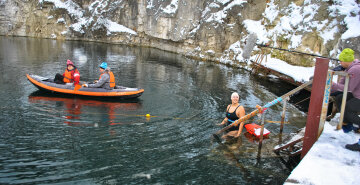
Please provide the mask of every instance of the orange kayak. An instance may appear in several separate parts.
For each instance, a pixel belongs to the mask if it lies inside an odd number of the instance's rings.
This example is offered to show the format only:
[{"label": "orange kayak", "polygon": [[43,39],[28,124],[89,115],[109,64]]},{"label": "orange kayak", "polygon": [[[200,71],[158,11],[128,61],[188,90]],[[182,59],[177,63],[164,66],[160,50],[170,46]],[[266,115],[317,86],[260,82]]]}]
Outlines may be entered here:
[{"label": "orange kayak", "polygon": [[[247,131],[248,132],[253,135],[257,137],[260,137],[261,126],[254,123],[250,123],[252,124],[246,124],[245,127]],[[270,131],[265,128],[264,129],[263,136],[268,136],[266,135],[270,134]]]},{"label": "orange kayak", "polygon": [[59,93],[66,94],[70,94],[83,96],[100,97],[107,97],[130,98],[135,98],[141,96],[144,91],[144,89],[136,88],[131,88],[119,86],[117,86],[113,89],[110,90],[102,88],[90,88],[86,87],[76,88],[71,84],[58,84],[54,83],[52,79],[47,78],[36,75],[26,74],[27,77],[30,82],[39,89],[41,90]]}]

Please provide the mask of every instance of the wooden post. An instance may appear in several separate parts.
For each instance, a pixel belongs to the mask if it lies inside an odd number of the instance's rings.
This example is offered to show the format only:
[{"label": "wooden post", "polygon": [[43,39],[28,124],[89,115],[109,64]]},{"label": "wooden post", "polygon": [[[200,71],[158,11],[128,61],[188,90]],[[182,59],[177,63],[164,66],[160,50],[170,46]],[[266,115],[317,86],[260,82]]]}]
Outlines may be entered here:
[{"label": "wooden post", "polygon": [[316,59],[314,75],[313,79],[313,83],[311,92],[310,103],[308,111],[308,115],[307,119],[305,132],[302,152],[301,157],[302,158],[305,156],[317,139],[318,135],[319,124],[322,104],[324,93],[327,74],[328,71],[329,59],[319,58]]},{"label": "wooden post", "polygon": [[332,82],[333,76],[333,71],[329,70],[327,74],[327,77],[325,87],[324,95],[322,105],[320,120],[319,125],[318,133],[318,137],[320,136],[323,130],[327,114],[328,107],[330,94]]},{"label": "wooden post", "polygon": [[340,115],[340,119],[338,124],[337,127],[338,130],[342,128],[344,115],[345,108],[347,95],[348,89],[349,80],[349,76],[347,73],[345,76],[345,81],[343,94],[341,108]]},{"label": "wooden post", "polygon": [[264,128],[265,116],[265,110],[261,115],[261,125],[260,136],[258,150],[258,156],[256,157],[260,158],[262,145],[263,137]]},{"label": "wooden post", "polygon": [[283,131],[283,129],[285,118],[286,109],[287,103],[288,98],[284,99],[283,105],[283,109],[281,117],[280,133],[281,135]]}]

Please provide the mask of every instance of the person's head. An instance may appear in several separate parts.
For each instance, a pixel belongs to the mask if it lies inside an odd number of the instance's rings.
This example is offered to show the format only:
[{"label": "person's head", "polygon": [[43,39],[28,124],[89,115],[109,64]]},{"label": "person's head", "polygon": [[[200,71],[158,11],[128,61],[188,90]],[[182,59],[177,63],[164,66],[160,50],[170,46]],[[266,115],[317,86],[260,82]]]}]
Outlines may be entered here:
[{"label": "person's head", "polygon": [[232,103],[238,103],[239,99],[239,97],[238,93],[234,92],[231,94],[231,97]]},{"label": "person's head", "polygon": [[75,68],[74,63],[70,60],[68,58],[66,65],[67,63],[67,69],[69,70],[73,70]]},{"label": "person's head", "polygon": [[102,73],[103,73],[107,67],[107,63],[106,62],[102,62],[99,66],[101,74]]},{"label": "person's head", "polygon": [[347,68],[351,65],[354,60],[354,52],[353,50],[349,48],[345,48],[340,54],[339,57],[340,63],[342,67]]}]

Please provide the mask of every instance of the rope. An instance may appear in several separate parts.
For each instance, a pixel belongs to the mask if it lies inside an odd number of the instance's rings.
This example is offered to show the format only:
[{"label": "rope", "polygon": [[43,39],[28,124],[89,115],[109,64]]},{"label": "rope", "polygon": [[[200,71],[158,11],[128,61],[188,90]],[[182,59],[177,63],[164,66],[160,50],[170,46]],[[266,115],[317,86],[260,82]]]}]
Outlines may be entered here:
[{"label": "rope", "polygon": [[290,52],[301,54],[313,56],[318,57],[324,58],[332,60],[339,61],[338,59],[327,57],[322,56],[314,54],[306,53],[298,51],[291,50],[279,48],[273,47],[267,45],[261,44],[255,44],[260,47],[264,47],[274,49],[285,51]]},{"label": "rope", "polygon": [[294,104],[295,105],[296,105],[303,102],[311,97],[308,97]]}]

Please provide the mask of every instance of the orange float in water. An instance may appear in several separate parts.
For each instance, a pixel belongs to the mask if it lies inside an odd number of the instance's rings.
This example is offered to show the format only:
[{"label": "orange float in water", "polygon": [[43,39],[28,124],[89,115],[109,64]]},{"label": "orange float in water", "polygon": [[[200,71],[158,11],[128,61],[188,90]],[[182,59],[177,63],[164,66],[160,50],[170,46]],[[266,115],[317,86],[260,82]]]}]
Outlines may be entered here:
[{"label": "orange float in water", "polygon": [[[246,124],[245,127],[247,131],[248,132],[253,135],[257,137],[260,137],[261,127],[261,126],[254,123],[250,123],[252,124]],[[263,136],[268,136],[266,135],[270,134],[270,131],[265,128],[264,129]]]}]

